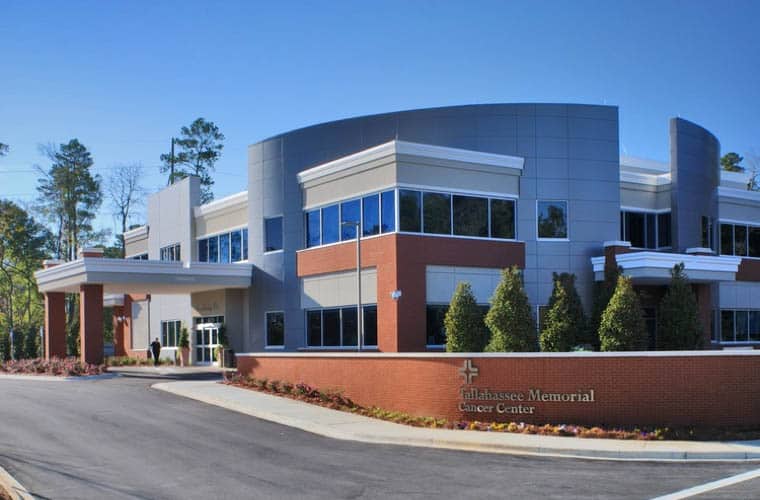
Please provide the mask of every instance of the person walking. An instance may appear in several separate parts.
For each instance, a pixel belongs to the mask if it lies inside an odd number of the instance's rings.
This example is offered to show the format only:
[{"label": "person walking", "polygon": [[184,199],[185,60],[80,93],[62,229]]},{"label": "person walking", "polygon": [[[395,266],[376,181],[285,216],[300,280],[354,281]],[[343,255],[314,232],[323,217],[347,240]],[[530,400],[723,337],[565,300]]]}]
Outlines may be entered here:
[{"label": "person walking", "polygon": [[161,347],[161,345],[157,337],[151,344],[151,349],[154,362],[154,366],[158,366],[159,364],[159,358]]}]

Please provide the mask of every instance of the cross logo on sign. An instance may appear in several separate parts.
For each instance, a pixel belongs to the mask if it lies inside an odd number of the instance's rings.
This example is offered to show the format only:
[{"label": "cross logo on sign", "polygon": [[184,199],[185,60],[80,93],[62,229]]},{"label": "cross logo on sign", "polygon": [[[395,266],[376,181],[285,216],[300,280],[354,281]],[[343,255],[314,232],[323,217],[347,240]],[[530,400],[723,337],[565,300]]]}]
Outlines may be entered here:
[{"label": "cross logo on sign", "polygon": [[478,376],[478,372],[479,372],[478,368],[474,367],[471,360],[469,359],[464,361],[463,367],[458,370],[460,375],[464,378],[466,384],[471,384],[474,377]]}]

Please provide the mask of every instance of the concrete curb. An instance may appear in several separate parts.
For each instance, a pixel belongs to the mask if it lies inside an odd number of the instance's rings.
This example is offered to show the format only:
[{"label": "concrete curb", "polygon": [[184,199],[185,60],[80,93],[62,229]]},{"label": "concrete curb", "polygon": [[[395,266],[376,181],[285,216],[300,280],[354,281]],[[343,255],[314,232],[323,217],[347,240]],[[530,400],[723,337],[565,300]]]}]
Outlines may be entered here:
[{"label": "concrete curb", "polygon": [[118,373],[107,373],[100,375],[78,376],[71,377],[27,374],[0,374],[0,380],[17,380],[32,381],[55,382],[69,382],[90,381],[111,379],[120,376]]},{"label": "concrete curb", "polygon": [[34,500],[34,497],[12,476],[7,472],[4,468],[0,467],[0,490],[5,490],[10,496],[12,500]]},{"label": "concrete curb", "polygon": [[[171,382],[154,384],[152,388],[195,400],[330,438],[377,444],[386,444],[505,454],[622,461],[695,462],[760,462],[760,443],[713,443],[665,441],[634,441],[600,440],[547,436],[528,436],[516,434],[438,429],[422,429],[355,415],[256,392],[256,395],[294,403],[291,409],[278,412],[264,409],[250,401],[242,402],[237,398],[225,397],[222,391],[210,390],[215,382]],[[312,415],[298,415],[297,404],[305,405],[304,412]],[[220,386],[240,391],[253,392],[246,389]]]}]

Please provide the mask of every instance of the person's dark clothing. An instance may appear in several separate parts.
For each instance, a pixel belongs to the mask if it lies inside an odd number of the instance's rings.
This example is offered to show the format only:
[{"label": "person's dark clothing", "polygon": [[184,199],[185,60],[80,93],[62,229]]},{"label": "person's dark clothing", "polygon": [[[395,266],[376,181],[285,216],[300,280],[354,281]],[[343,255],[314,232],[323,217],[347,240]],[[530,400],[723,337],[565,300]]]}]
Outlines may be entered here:
[{"label": "person's dark clothing", "polygon": [[156,340],[151,343],[151,349],[154,361],[154,366],[158,366],[159,364],[159,358],[161,347],[161,345],[159,341]]}]

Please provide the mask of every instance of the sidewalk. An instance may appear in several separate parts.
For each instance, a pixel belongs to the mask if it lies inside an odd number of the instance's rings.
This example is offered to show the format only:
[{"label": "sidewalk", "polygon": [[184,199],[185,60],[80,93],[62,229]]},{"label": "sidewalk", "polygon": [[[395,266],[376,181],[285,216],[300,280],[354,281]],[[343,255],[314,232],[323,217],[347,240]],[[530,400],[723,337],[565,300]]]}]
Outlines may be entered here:
[{"label": "sidewalk", "polygon": [[440,429],[418,428],[347,413],[259,392],[206,381],[155,383],[153,388],[221,407],[330,438],[380,444],[389,444],[508,454],[553,456],[610,460],[667,461],[760,461],[760,441],[730,442],[644,441],[593,439]]}]

